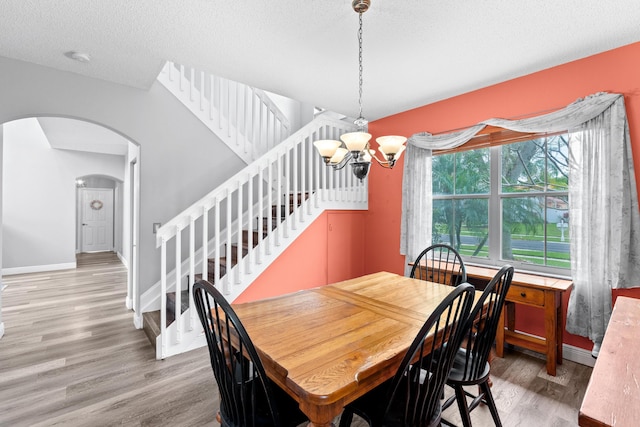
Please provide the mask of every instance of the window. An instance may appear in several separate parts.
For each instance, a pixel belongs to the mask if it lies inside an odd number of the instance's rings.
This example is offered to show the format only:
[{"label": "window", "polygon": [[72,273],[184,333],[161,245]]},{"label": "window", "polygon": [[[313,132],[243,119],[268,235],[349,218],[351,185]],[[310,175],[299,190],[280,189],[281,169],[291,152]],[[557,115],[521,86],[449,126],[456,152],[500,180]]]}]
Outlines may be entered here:
[{"label": "window", "polygon": [[539,137],[514,143],[437,155],[433,156],[433,243],[448,243],[455,247],[467,261],[496,265],[508,262],[522,269],[559,274],[567,274],[570,267],[568,216],[568,134],[559,134]]}]

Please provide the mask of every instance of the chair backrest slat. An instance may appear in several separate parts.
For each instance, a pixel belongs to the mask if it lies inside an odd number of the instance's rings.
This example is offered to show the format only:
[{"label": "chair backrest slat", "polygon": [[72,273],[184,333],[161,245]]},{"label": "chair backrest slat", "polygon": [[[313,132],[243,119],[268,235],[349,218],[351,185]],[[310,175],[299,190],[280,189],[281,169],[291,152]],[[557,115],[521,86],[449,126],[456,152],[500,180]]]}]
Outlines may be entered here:
[{"label": "chair backrest slat", "polygon": [[220,413],[224,425],[233,426],[280,425],[280,416],[261,361],[245,329],[231,306],[217,289],[205,279],[195,283],[193,287],[194,302],[204,330],[208,345],[212,369],[219,389],[220,397]]},{"label": "chair backrest slat", "polygon": [[505,264],[485,288],[481,297],[477,302],[470,315],[466,343],[466,349],[464,379],[469,380],[479,378],[485,370],[489,355],[495,339],[499,320],[514,273],[514,267]]},{"label": "chair backrest slat", "polygon": [[415,260],[410,273],[410,277],[442,284],[456,286],[467,281],[466,270],[462,258],[456,249],[451,246],[444,244],[435,244],[422,251]]},{"label": "chair backrest slat", "polygon": [[[435,415],[439,417],[440,397],[457,351],[463,338],[471,309],[475,289],[472,285],[465,283],[455,288],[427,319],[403,359],[389,389],[388,403],[385,413],[385,418],[402,416],[400,424],[407,426],[418,426],[429,425]],[[399,420],[395,420],[392,424],[397,424]]]}]

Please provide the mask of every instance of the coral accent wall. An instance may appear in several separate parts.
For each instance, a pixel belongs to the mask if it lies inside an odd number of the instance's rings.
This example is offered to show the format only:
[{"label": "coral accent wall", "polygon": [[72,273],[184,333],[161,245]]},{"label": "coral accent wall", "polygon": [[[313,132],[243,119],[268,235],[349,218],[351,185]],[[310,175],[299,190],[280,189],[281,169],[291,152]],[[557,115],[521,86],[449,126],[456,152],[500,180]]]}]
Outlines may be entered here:
[{"label": "coral accent wall", "polygon": [[[640,184],[640,43],[636,43],[562,65],[371,122],[368,127],[374,141],[377,136],[392,134],[409,136],[418,132],[439,133],[472,125],[489,118],[511,118],[545,112],[564,107],[577,99],[597,92],[606,91],[624,94],[636,167],[636,181]],[[365,223],[363,232],[348,233],[332,243],[341,253],[350,249],[354,254],[363,253],[362,273],[370,273],[383,270],[403,274],[405,260],[399,253],[402,175],[403,162],[402,158],[393,170],[372,166],[369,181],[369,212],[353,212]],[[246,291],[235,302],[241,302],[327,284],[331,267],[331,277],[344,279],[358,275],[352,260],[348,262],[342,257],[329,258],[329,214],[325,213]],[[534,308],[518,307],[516,328],[538,335],[544,335],[542,312]],[[565,343],[588,349],[593,345],[586,338],[565,334]],[[623,295],[640,298],[640,288],[614,292],[612,296]],[[347,215],[340,224],[346,228],[354,218]],[[567,294],[562,298],[566,316]],[[335,259],[343,260],[337,266]]]},{"label": "coral accent wall", "polygon": [[236,299],[234,303],[246,302],[319,286],[364,275],[364,211],[326,211],[273,263],[256,281]]},{"label": "coral accent wall", "polygon": [[[489,118],[511,118],[561,108],[582,97],[602,91],[624,94],[636,169],[636,182],[640,182],[640,43],[636,43],[455,97],[372,122],[369,126],[369,131],[374,137],[389,134],[411,135],[418,132],[439,133],[472,125]],[[367,272],[385,270],[400,273],[404,272],[404,257],[399,254],[399,241],[402,179],[401,172],[403,165],[402,161],[391,171],[374,167],[370,176],[369,213],[367,217],[367,229],[376,230],[376,233],[366,233]],[[544,329],[541,310],[519,308],[517,314],[516,327],[543,336]],[[592,344],[588,340],[565,333],[565,343],[590,349]],[[640,288],[620,291],[629,296],[640,298]],[[568,293],[563,300],[565,313],[568,299]],[[621,292],[614,291],[614,296]]]}]

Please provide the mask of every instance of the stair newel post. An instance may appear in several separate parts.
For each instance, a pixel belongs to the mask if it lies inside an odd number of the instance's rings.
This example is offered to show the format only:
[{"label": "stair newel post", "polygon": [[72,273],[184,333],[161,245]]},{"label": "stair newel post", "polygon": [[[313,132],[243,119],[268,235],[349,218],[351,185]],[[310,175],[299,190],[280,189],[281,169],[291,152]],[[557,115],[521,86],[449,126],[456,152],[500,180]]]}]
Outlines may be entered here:
[{"label": "stair newel post", "polygon": [[161,358],[165,358],[167,353],[166,317],[167,281],[167,265],[166,258],[167,256],[166,239],[163,235],[161,243],[161,281],[160,304],[160,337],[159,335],[161,346]]},{"label": "stair newel post", "polygon": [[175,246],[175,294],[174,317],[176,324],[176,329],[175,344],[180,343],[182,338],[182,305],[181,298],[182,262],[182,258],[181,254],[182,250],[182,243],[181,239],[182,227],[176,225]]},{"label": "stair newel post", "polygon": [[214,251],[215,249],[214,258],[214,282],[215,286],[220,286],[221,273],[220,260],[220,236],[221,232],[220,225],[221,227],[220,218],[220,198],[216,196],[214,207]]},{"label": "stair newel post", "polygon": [[[247,248],[246,273],[250,274],[252,270],[252,263],[254,250],[253,239],[253,207],[254,203],[253,200],[254,196],[253,191],[253,172],[248,172],[247,207]],[[240,236],[241,241],[243,236],[241,231]]]},{"label": "stair newel post", "polygon": [[243,215],[243,183],[240,179],[238,182],[237,204],[236,225],[236,249],[237,265],[235,271],[235,284],[241,284],[241,278],[240,273],[242,272],[243,268],[244,261],[242,256],[243,252],[242,241]]},{"label": "stair newel post", "polygon": [[[195,280],[195,259],[196,255],[195,250],[195,227],[197,216],[194,214],[190,216],[189,229],[189,269],[188,292],[190,318],[189,319],[189,331],[193,330],[195,326],[196,314],[192,293]],[[203,253],[207,253],[204,249],[204,242],[203,245]]]}]

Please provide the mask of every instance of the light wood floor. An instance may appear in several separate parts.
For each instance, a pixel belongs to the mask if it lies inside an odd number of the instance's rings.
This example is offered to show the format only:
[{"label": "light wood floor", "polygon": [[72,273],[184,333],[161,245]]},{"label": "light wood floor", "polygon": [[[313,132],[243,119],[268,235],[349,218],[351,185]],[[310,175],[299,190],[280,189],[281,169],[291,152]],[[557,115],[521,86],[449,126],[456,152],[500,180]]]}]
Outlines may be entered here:
[{"label": "light wood floor", "polygon": [[[218,407],[217,392],[205,348],[158,361],[143,331],[134,329],[131,312],[125,308],[126,286],[126,271],[115,256],[101,254],[80,258],[77,270],[10,276],[3,279],[5,286],[2,298],[5,335],[0,341],[0,426],[143,426],[191,426],[216,425],[214,418]],[[492,365],[493,390],[504,426],[542,427],[576,426],[578,409],[592,368],[565,361],[557,378],[546,377],[543,359],[533,355],[508,351],[505,359],[496,359]],[[493,426],[486,407],[479,407],[472,415],[475,427]],[[445,418],[456,420],[456,407],[445,411]],[[364,425],[355,417],[353,425]]]}]

